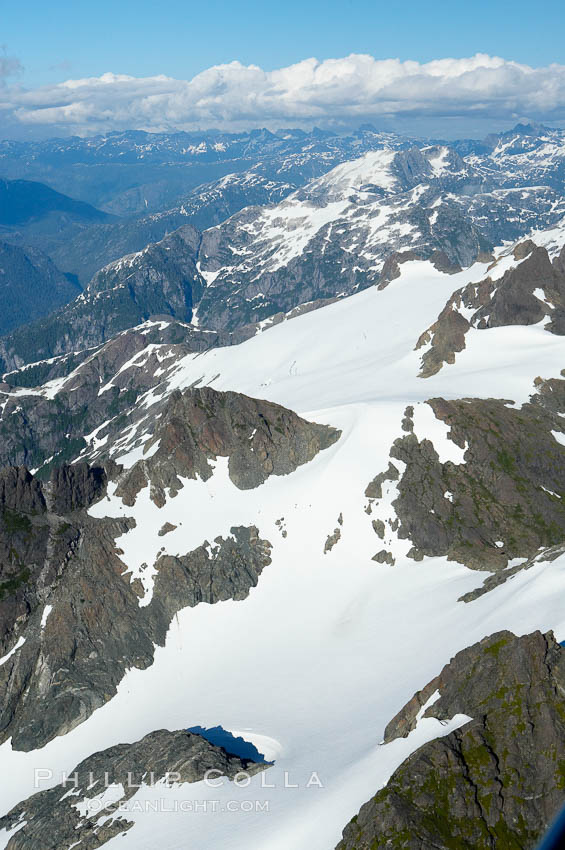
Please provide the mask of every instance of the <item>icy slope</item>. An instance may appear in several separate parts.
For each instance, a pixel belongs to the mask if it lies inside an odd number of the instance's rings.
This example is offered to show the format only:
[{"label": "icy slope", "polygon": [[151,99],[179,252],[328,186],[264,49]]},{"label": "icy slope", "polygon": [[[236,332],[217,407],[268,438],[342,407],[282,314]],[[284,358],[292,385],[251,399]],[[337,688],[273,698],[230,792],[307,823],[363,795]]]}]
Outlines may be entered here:
[{"label": "icy slope", "polygon": [[[560,373],[563,341],[544,332],[542,325],[493,328],[472,337],[465,351],[459,355],[456,366],[424,381],[418,377],[421,351],[414,351],[416,343],[430,316],[435,319],[451,293],[468,283],[479,282],[487,276],[489,264],[481,262],[455,275],[444,275],[427,262],[406,262],[401,267],[401,276],[382,291],[372,288],[352,297],[274,327],[237,347],[215,349],[203,355],[189,355],[162,376],[168,390],[189,385],[196,381],[221,389],[235,388],[248,394],[276,401],[302,414],[352,403],[377,403],[381,409],[391,403],[400,414],[406,404],[435,396],[454,397],[470,395],[512,398],[516,401],[526,400],[532,391],[532,381],[539,374],[546,376]],[[157,397],[151,393],[141,403],[148,405]]]},{"label": "icy slope", "polygon": [[[441,730],[423,726],[397,748],[378,747],[386,723],[416,690],[424,685],[456,651],[503,627],[519,633],[552,628],[565,640],[565,619],[560,601],[565,585],[565,559],[539,563],[472,603],[457,602],[461,595],[481,585],[484,576],[438,557],[415,563],[399,554],[394,568],[371,561],[378,547],[363,493],[370,480],[387,465],[390,445],[400,433],[404,407],[415,403],[418,437],[429,436],[439,451],[455,450],[442,423],[418,414],[418,403],[430,397],[496,396],[525,402],[533,390],[533,378],[558,376],[565,357],[562,338],[545,333],[542,326],[494,328],[472,338],[453,366],[426,380],[417,377],[420,355],[413,349],[422,329],[430,325],[454,290],[485,277],[485,263],[449,277],[426,263],[407,263],[386,290],[372,290],[280,325],[236,347],[190,356],[163,370],[162,392],[187,387],[195,381],[273,400],[344,431],[338,442],[290,475],[271,479],[255,490],[239,492],[229,480],[222,462],[207,482],[187,480],[178,495],[159,510],[143,489],[131,509],[114,495],[92,508],[94,515],[134,515],[138,525],[118,541],[132,567],[165,544],[172,554],[214,538],[236,523],[254,524],[273,543],[272,562],[246,600],[184,609],[172,625],[165,648],[157,650],[153,666],[147,671],[130,670],[114,699],[76,728],[36,753],[22,754],[3,746],[0,796],[4,810],[33,792],[34,767],[50,767],[54,780],[88,754],[121,741],[134,741],[153,729],[220,725],[264,747],[276,762],[263,776],[273,788],[261,788],[261,777],[254,777],[248,787],[178,787],[157,792],[169,811],[175,801],[218,800],[216,812],[129,812],[137,826],[108,846],[144,848],[225,847],[234,850],[326,850],[338,842],[343,826],[413,748]],[[326,555],[323,548],[342,514],[341,537]],[[141,401],[148,413],[159,403],[159,394],[151,389]],[[252,811],[229,811],[227,803],[251,801]],[[158,530],[166,519],[179,527],[161,539]],[[269,801],[269,812],[256,810],[254,800]],[[311,782],[314,771],[324,787]]]}]

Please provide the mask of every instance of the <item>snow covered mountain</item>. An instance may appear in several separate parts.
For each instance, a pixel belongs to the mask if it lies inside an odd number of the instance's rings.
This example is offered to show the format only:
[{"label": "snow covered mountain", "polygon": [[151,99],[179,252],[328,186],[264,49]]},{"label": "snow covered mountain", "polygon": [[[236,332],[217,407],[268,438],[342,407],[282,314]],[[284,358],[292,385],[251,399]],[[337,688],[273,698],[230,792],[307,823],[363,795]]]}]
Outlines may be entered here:
[{"label": "snow covered mountain", "polygon": [[486,176],[491,174],[499,183],[500,179],[508,185],[529,187],[535,185],[545,185],[556,189],[561,192],[565,173],[565,135],[563,131],[538,125],[518,125],[512,130],[502,134],[489,136],[482,144],[461,144],[455,146],[462,152],[470,149],[470,155],[466,156],[466,161],[478,168]]},{"label": "snow covered mountain", "polygon": [[143,250],[148,244],[159,241],[174,230],[188,223],[200,230],[219,224],[244,207],[276,203],[296,188],[294,184],[265,177],[256,171],[229,174],[216,181],[197,187],[185,195],[175,207],[163,210],[92,227],[51,251],[54,260],[61,263],[67,272],[76,274],[85,286],[96,272],[113,261],[125,255]]},{"label": "snow covered mountain", "polygon": [[[348,137],[298,133],[150,137],[147,133],[15,147],[3,144],[1,161],[11,168],[68,163],[148,169],[147,183],[107,202],[134,206],[165,164],[193,175],[158,189],[144,216],[94,225],[66,245],[66,256],[93,268],[114,255],[73,302],[0,338],[0,759],[0,849],[31,850],[108,847],[229,847],[233,850],[364,850],[424,835],[430,846],[448,846],[446,835],[483,850],[504,841],[532,848],[563,800],[565,625],[561,602],[565,579],[565,213],[563,131],[522,126],[482,142],[416,143],[364,130]],[[163,209],[174,184],[183,200]]]},{"label": "snow covered mountain", "polygon": [[233,134],[215,131],[166,133],[120,132],[89,138],[56,139],[36,142],[0,141],[0,171],[7,177],[47,180],[54,188],[119,215],[141,214],[169,208],[194,188],[232,173],[241,173],[252,169],[271,180],[301,184],[328,171],[335,165],[382,146],[404,148],[414,141],[394,134],[381,132],[367,125],[347,135],[314,129],[310,132],[294,129],[281,130],[273,133],[265,129]]},{"label": "snow covered mountain", "polygon": [[[424,258],[440,251],[451,266],[467,266],[482,253],[505,241],[513,241],[532,229],[552,225],[565,214],[563,197],[545,186],[516,190],[500,189],[446,146],[400,151],[385,150],[368,153],[359,160],[339,166],[271,209],[245,210],[218,227],[205,232],[199,254],[199,268],[208,283],[197,312],[199,322],[207,326],[233,328],[238,314],[247,307],[248,320],[261,320],[274,311],[290,309],[286,294],[295,287],[304,290],[302,301],[348,294],[380,280],[387,260],[393,252],[409,250]],[[219,296],[224,309],[219,315],[213,304]]]},{"label": "snow covered mountain", "polygon": [[[0,346],[5,369],[105,342],[115,333],[155,316],[168,315],[201,329],[249,335],[248,326],[277,320],[303,304],[315,307],[377,283],[384,286],[397,272],[398,261],[410,257],[430,258],[439,268],[454,271],[487,256],[496,245],[518,240],[533,230],[557,225],[565,213],[564,196],[549,185],[521,186],[521,171],[515,181],[520,188],[508,187],[508,174],[477,166],[475,153],[463,158],[452,148],[442,145],[397,149],[385,146],[338,166],[299,189],[263,177],[258,170],[228,177],[195,192],[181,208],[123,225],[99,228],[92,236],[89,264],[94,268],[106,252],[141,245],[150,234],[159,234],[182,221],[188,222],[160,241],[118,259],[98,272],[78,300],[52,316],[5,339]],[[224,221],[201,232],[193,224],[206,223],[213,214]],[[80,245],[68,248],[84,258]]]},{"label": "snow covered mountain", "polygon": [[[556,753],[543,802],[524,785],[520,799],[533,835],[540,835],[559,802],[557,766],[562,761],[562,651],[552,637],[498,638],[472,646],[503,629],[522,636],[540,630],[565,641],[562,594],[565,583],[565,390],[561,300],[565,287],[563,223],[487,253],[477,241],[476,255],[464,269],[429,243],[393,258],[387,278],[368,272],[360,290],[316,310],[250,329],[246,340],[217,332],[185,322],[170,316],[111,331],[111,338],[7,374],[0,388],[2,458],[20,465],[0,475],[2,569],[0,674],[2,757],[0,848],[35,848],[51,833],[58,849],[73,832],[84,847],[225,847],[265,850],[335,848],[350,818],[391,779],[404,793],[409,755],[434,740],[465,747],[484,732],[481,688],[488,688],[493,752],[501,757],[507,745],[496,694],[519,680],[525,691],[515,722],[549,702],[552,716],[534,716]],[[357,265],[369,251],[377,267],[378,234],[365,210],[387,210],[392,248],[402,206],[423,185],[407,164],[413,153],[372,155],[316,181],[273,208],[238,214],[228,222],[242,272],[263,282],[308,253],[325,232],[329,251],[348,244]],[[249,778],[207,782],[204,770],[217,768],[221,753],[176,735],[187,728],[205,736],[222,726],[228,752],[243,759],[242,743],[256,748]],[[475,171],[433,148],[413,155],[431,190],[444,199],[454,182],[475,180]],[[160,729],[183,741],[183,760],[199,745],[204,769],[165,781],[176,768],[166,736],[158,765],[152,736]],[[189,274],[208,292],[229,270],[199,248]],[[358,818],[363,840],[374,841],[381,796]],[[441,316],[449,313],[466,322],[455,346]],[[339,228],[354,222],[359,208],[358,245],[342,242]],[[475,846],[488,846],[499,821],[487,818]],[[533,744],[511,751],[520,764],[531,764]],[[128,753],[134,753],[136,788],[126,787]],[[62,786],[62,773],[77,768],[78,786]],[[134,283],[140,258],[131,258],[122,268]],[[470,669],[478,684],[454,698]],[[501,816],[513,836],[523,837],[504,806]],[[147,287],[166,292],[147,264]],[[486,663],[500,650],[498,679]],[[356,847],[353,828],[347,827],[343,847]],[[233,778],[237,765],[222,763],[218,770]],[[439,368],[423,369],[435,348]],[[100,788],[105,769],[113,777],[110,789]],[[203,234],[209,246],[224,225]],[[464,787],[454,769],[453,789]]]},{"label": "snow covered mountain", "polygon": [[[351,293],[376,280],[392,251],[414,250],[425,258],[435,251],[445,252],[450,263],[466,265],[482,250],[523,237],[530,229],[553,225],[563,214],[563,131],[519,125],[514,131],[478,143],[426,144],[364,128],[348,136],[291,131],[274,134],[261,132],[230,137],[211,134],[189,135],[118,134],[105,138],[0,145],[0,168],[8,174],[40,176],[80,196],[93,178],[96,191],[123,187],[133,206],[115,207],[122,215],[75,225],[63,217],[4,232],[5,239],[44,250],[64,273],[73,274],[83,286],[107,264],[143,250],[186,224],[204,232],[200,266],[210,286],[198,315],[199,325],[220,328],[256,322],[304,303]],[[153,168],[158,171],[152,191],[143,181],[153,181]],[[31,356],[45,357],[43,349]]]}]

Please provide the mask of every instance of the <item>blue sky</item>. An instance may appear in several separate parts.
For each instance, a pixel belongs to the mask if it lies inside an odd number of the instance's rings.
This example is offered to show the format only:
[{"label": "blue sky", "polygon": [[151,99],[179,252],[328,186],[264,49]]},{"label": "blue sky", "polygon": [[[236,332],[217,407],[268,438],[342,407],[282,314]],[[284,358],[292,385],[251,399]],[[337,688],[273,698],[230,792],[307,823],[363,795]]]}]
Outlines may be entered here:
[{"label": "blue sky", "polygon": [[199,2],[132,0],[55,0],[51,3],[35,0],[9,5],[5,0],[0,21],[0,134],[5,138],[87,135],[121,129],[170,130],[277,128],[287,126],[349,128],[368,121],[383,129],[450,138],[459,135],[479,137],[490,131],[509,128],[521,119],[565,126],[565,1],[552,0],[507,2],[480,0],[463,5],[443,0],[371,0],[289,0],[277,3],[255,0],[203,0]]},{"label": "blue sky", "polygon": [[279,3],[254,0],[183,2],[179,0],[112,0],[92,2],[63,0],[26,0],[22,3],[4,3],[1,17],[0,38],[8,54],[17,57],[25,68],[19,81],[33,87],[74,77],[97,76],[107,71],[138,76],[165,74],[185,80],[212,65],[237,59],[245,64],[254,63],[267,70],[285,66],[312,56],[321,59],[346,56],[350,53],[368,53],[378,59],[394,57],[424,61],[445,57],[467,57],[479,51],[536,66],[565,62],[565,3],[554,0],[508,2],[477,0],[465,4],[434,0],[385,2],[365,0],[288,0]]}]

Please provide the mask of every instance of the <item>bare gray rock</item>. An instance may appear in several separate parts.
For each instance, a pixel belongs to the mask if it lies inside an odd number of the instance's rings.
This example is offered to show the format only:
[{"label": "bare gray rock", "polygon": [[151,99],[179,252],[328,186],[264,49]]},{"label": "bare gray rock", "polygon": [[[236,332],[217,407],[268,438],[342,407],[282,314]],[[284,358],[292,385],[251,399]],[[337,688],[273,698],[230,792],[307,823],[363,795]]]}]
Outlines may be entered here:
[{"label": "bare gray rock", "polygon": [[520,638],[502,631],[458,653],[436,678],[414,696],[385,729],[385,743],[409,733],[414,727],[417,712],[437,689],[440,697],[423,715],[444,721],[461,712],[473,719],[452,733],[421,746],[394,773],[385,787],[366,803],[346,827],[337,850],[374,850],[394,848],[409,850],[520,848],[533,850],[565,800],[565,653],[551,634],[537,632]]},{"label": "bare gray rock", "polygon": [[[181,489],[183,477],[211,477],[211,460],[227,455],[231,480],[242,489],[258,486],[270,475],[288,474],[339,438],[337,430],[308,422],[281,406],[234,393],[220,393],[207,387],[173,393],[147,426],[155,428],[150,443],[159,442],[158,450],[126,471],[113,462],[91,467],[83,462],[55,469],[48,483],[42,484],[25,470],[9,470],[0,476],[4,501],[20,509],[0,516],[0,613],[4,613],[0,647],[10,651],[22,636],[26,640],[0,669],[0,741],[11,737],[14,749],[29,750],[42,746],[55,736],[66,733],[111,698],[128,667],[146,668],[153,662],[155,645],[163,645],[172,618],[183,607],[229,599],[244,600],[270,561],[271,542],[261,538],[257,527],[233,527],[227,537],[206,541],[190,552],[172,555],[166,553],[166,542],[152,566],[156,574],[150,604],[139,606],[146,592],[139,577],[133,580],[115,540],[136,525],[132,518],[100,519],[88,515],[87,507],[105,495],[109,477],[116,481],[125,503],[132,506],[140,489],[147,486],[159,506]],[[42,622],[46,606],[50,606],[46,622]]]},{"label": "bare gray rock", "polygon": [[132,504],[140,490],[151,482],[151,497],[159,505],[164,504],[166,488],[176,492],[182,487],[179,477],[208,479],[213,471],[209,461],[228,456],[230,478],[239,489],[249,489],[259,486],[271,475],[285,475],[312,459],[317,453],[333,444],[341,435],[335,428],[308,422],[280,405],[231,392],[219,392],[209,387],[195,388],[172,393],[146,447],[147,452],[158,442],[157,451],[147,460],[141,460],[120,480],[117,493],[128,504]]},{"label": "bare gray rock", "polygon": [[[187,731],[158,730],[131,744],[120,744],[90,756],[69,772],[69,782],[38,793],[17,805],[0,820],[0,829],[17,829],[6,845],[6,850],[65,850],[77,842],[86,850],[94,850],[133,827],[135,821],[127,819],[127,806],[135,803],[135,797],[141,785],[151,786],[164,779],[169,785],[195,783],[205,778],[207,771],[213,771],[214,778],[223,776],[231,780],[243,771],[251,776],[268,765],[243,760],[210,743],[200,736]],[[109,788],[113,802],[97,804],[102,794]]]},{"label": "bare gray rock", "polygon": [[466,346],[466,335],[470,328],[483,329],[506,326],[535,324],[546,318],[545,330],[560,336],[565,333],[565,274],[558,256],[552,263],[545,248],[538,247],[530,240],[525,240],[514,248],[514,258],[519,261],[517,266],[505,272],[501,279],[492,280],[487,276],[482,282],[469,284],[453,293],[438,318],[420,337],[416,345],[416,350],[430,344],[422,358],[420,376],[425,378],[435,374],[446,364],[453,364],[457,353],[461,352]]},{"label": "bare gray rock", "polygon": [[[378,474],[365,490],[370,510],[372,501],[381,499],[384,480],[398,480],[398,495],[393,504],[400,539],[411,539],[418,557],[442,555],[476,569],[505,570],[510,559],[534,557],[541,547],[553,547],[563,542],[565,531],[565,449],[552,434],[564,431],[558,410],[565,401],[565,380],[555,379],[540,385],[540,393],[518,410],[499,399],[431,399],[429,403],[437,418],[449,426],[452,442],[465,449],[463,463],[441,462],[432,442],[427,439],[419,440],[411,430],[396,440],[391,448],[388,470]],[[401,477],[394,466],[395,459],[407,465]],[[374,526],[378,535],[382,526]]]}]

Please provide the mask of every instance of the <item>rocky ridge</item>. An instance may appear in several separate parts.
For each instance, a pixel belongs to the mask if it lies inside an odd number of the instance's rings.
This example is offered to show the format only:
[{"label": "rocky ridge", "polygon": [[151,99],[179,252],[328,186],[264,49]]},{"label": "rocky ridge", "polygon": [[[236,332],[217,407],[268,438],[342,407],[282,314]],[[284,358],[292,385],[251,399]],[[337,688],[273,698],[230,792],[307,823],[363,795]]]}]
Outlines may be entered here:
[{"label": "rocky ridge", "polygon": [[131,744],[120,744],[90,756],[68,773],[69,779],[22,802],[0,819],[0,828],[12,833],[5,850],[64,850],[77,843],[86,850],[94,850],[133,827],[135,823],[127,817],[128,808],[135,810],[136,796],[141,788],[163,783],[170,787],[202,781],[210,770],[215,781],[222,776],[232,780],[241,773],[250,776],[264,769],[266,765],[243,760],[210,743],[198,735],[182,730],[176,731],[158,730]]},{"label": "rocky ridge", "polygon": [[[544,330],[562,336],[565,332],[565,245],[552,260],[545,247],[535,245],[533,241],[528,240],[515,246],[512,253],[502,257],[491,265],[492,274],[478,284],[474,283],[454,292],[434,324],[422,334],[416,345],[417,350],[424,349],[421,361],[421,376],[425,378],[437,373],[444,364],[453,364],[457,353],[465,348],[466,334],[472,329],[480,330],[513,325],[530,325],[544,321]],[[504,264],[509,262],[512,266],[504,272]]]},{"label": "rocky ridge", "polygon": [[187,391],[175,391],[169,397],[152,435],[142,446],[149,459],[139,461],[122,478],[116,491],[126,504],[133,504],[139,490],[150,482],[151,497],[157,505],[164,505],[166,489],[174,496],[182,486],[180,477],[207,480],[214,470],[208,461],[227,456],[229,477],[238,489],[250,489],[261,485],[269,475],[286,475],[335,442],[339,437],[339,432],[332,428],[307,422],[292,412],[278,405],[231,392],[219,392],[209,387],[197,388]]},{"label": "rocky ridge", "polygon": [[424,850],[435,848],[534,848],[565,801],[565,654],[551,632],[545,635],[538,632],[521,637],[501,631],[458,653],[435,679],[413,697],[385,729],[384,745],[400,736],[406,737],[415,726],[417,712],[437,693],[437,697],[423,715],[443,722],[461,712],[473,718],[460,728],[419,748],[395,771],[383,789],[365,804],[345,829],[337,850],[377,850],[382,847]]},{"label": "rocky ridge", "polygon": [[75,274],[85,287],[99,270],[122,257],[141,251],[150,244],[158,242],[177,229],[189,224],[201,231],[219,224],[245,207],[250,206],[276,204],[296,188],[294,184],[279,180],[271,179],[252,170],[234,174],[229,174],[216,181],[197,187],[185,196],[172,208],[135,217],[94,225],[61,244],[49,247],[50,254],[66,271]]},{"label": "rocky ridge", "polygon": [[[442,460],[430,439],[417,437],[419,410],[411,407],[406,410],[402,426],[406,433],[395,441],[391,449],[388,469],[376,476],[366,489],[367,507],[376,533],[383,545],[376,560],[394,563],[393,550],[400,546],[414,559],[444,555],[471,568],[500,571],[497,581],[504,580],[510,573],[505,570],[513,559],[522,558],[522,565],[529,565],[542,549],[561,545],[565,537],[565,479],[563,475],[565,452],[562,419],[557,409],[564,392],[563,381],[555,378],[551,383],[551,392],[540,379],[537,394],[519,409],[500,399],[432,399],[426,403],[437,420],[445,424],[447,440],[460,450],[460,460]],[[550,396],[551,409],[545,400]],[[391,496],[383,499],[385,491]]]},{"label": "rocky ridge", "polygon": [[155,560],[134,576],[117,541],[137,525],[127,510],[117,519],[92,516],[88,509],[106,495],[110,481],[113,492],[132,510],[140,490],[147,486],[158,507],[177,494],[186,478],[210,478],[217,457],[227,456],[232,483],[243,490],[261,485],[269,475],[287,475],[340,437],[335,429],[310,423],[280,406],[235,394],[195,388],[172,394],[153,423],[146,454],[126,469],[110,460],[94,468],[82,463],[52,469],[48,483],[41,483],[24,468],[7,468],[0,478],[2,503],[0,588],[3,624],[0,672],[0,741],[11,737],[13,748],[27,750],[40,747],[56,735],[65,734],[115,694],[117,685],[129,667],[147,668],[153,661],[154,645],[163,645],[172,617],[182,608],[205,602],[245,598],[270,560],[271,543],[261,538],[257,527],[233,526],[229,536],[207,541],[187,552],[169,551],[166,522],[162,529],[163,544]]}]

